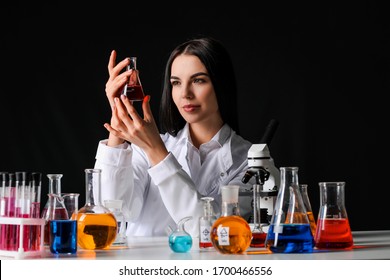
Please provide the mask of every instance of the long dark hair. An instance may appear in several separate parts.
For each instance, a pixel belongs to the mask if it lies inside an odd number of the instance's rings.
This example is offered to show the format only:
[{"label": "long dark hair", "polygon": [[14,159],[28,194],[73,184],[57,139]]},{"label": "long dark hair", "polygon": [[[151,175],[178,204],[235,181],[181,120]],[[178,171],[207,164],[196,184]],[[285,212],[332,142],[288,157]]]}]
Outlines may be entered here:
[{"label": "long dark hair", "polygon": [[162,133],[167,132],[175,137],[179,130],[183,128],[186,122],[179,112],[172,98],[172,87],[170,82],[171,74],[171,67],[173,62],[176,57],[182,54],[196,55],[205,66],[207,70],[214,88],[222,119],[226,123],[234,130],[238,133],[237,97],[237,89],[235,73],[230,55],[221,42],[209,37],[192,39],[177,46],[171,53],[166,65],[163,84],[163,89],[160,107],[160,124]]}]

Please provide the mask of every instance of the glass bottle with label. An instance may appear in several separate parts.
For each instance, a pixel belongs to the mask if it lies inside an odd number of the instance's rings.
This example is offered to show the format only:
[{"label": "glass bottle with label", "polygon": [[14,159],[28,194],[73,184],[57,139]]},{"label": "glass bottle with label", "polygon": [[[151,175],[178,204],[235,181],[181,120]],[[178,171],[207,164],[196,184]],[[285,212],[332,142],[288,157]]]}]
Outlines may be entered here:
[{"label": "glass bottle with label", "polygon": [[77,223],[78,231],[78,245],[84,249],[101,249],[108,248],[115,240],[117,233],[117,222],[113,213],[111,213],[109,209],[102,205],[100,197],[101,187],[101,169],[85,169],[86,189],[86,203],[78,212],[77,217],[78,225]]},{"label": "glass bottle with label", "polygon": [[212,197],[203,197],[200,199],[204,201],[204,212],[203,216],[199,218],[199,248],[212,248],[213,246],[210,235],[212,226],[216,220],[217,218],[213,210],[211,202],[215,199]]},{"label": "glass bottle with label", "polygon": [[225,254],[241,254],[245,252],[250,245],[252,238],[251,228],[245,219],[240,216],[239,205],[238,201],[239,187],[238,185],[221,186],[222,202],[222,215],[214,223],[211,230],[211,240],[215,249],[220,253]]}]

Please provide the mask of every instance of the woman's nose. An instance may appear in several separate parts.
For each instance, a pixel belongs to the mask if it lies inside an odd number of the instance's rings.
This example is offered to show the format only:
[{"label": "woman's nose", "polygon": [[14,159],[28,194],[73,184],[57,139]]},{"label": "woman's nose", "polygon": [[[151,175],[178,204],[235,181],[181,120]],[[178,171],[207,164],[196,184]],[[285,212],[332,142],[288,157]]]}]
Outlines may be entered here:
[{"label": "woman's nose", "polygon": [[190,86],[187,86],[183,87],[182,91],[181,96],[183,99],[192,99],[194,95],[193,94],[192,90]]}]

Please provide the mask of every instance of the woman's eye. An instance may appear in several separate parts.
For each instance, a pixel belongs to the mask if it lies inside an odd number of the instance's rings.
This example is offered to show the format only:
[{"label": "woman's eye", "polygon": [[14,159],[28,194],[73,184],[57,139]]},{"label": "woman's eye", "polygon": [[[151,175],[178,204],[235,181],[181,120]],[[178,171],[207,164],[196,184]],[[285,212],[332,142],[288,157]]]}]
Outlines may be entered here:
[{"label": "woman's eye", "polygon": [[202,79],[194,79],[194,83],[202,83],[205,81]]},{"label": "woman's eye", "polygon": [[181,84],[179,82],[179,81],[174,80],[172,81],[171,82],[172,87],[173,86]]}]

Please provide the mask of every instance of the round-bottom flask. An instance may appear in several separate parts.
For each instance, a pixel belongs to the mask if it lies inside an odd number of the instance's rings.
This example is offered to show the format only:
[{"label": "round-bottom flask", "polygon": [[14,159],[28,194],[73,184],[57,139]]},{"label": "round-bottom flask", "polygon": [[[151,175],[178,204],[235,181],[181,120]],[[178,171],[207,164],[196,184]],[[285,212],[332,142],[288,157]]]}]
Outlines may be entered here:
[{"label": "round-bottom flask", "polygon": [[115,240],[117,233],[117,222],[115,216],[105,207],[101,203],[100,199],[101,177],[101,169],[85,169],[86,183],[86,205],[79,210],[77,215],[78,227],[78,245],[84,249],[104,249],[109,247]]},{"label": "round-bottom flask", "polygon": [[235,185],[221,186],[222,200],[222,214],[214,223],[211,230],[211,240],[215,249],[220,253],[225,254],[241,254],[245,252],[250,245],[252,238],[252,234],[251,229],[247,221],[240,216],[238,201],[239,186]]}]

